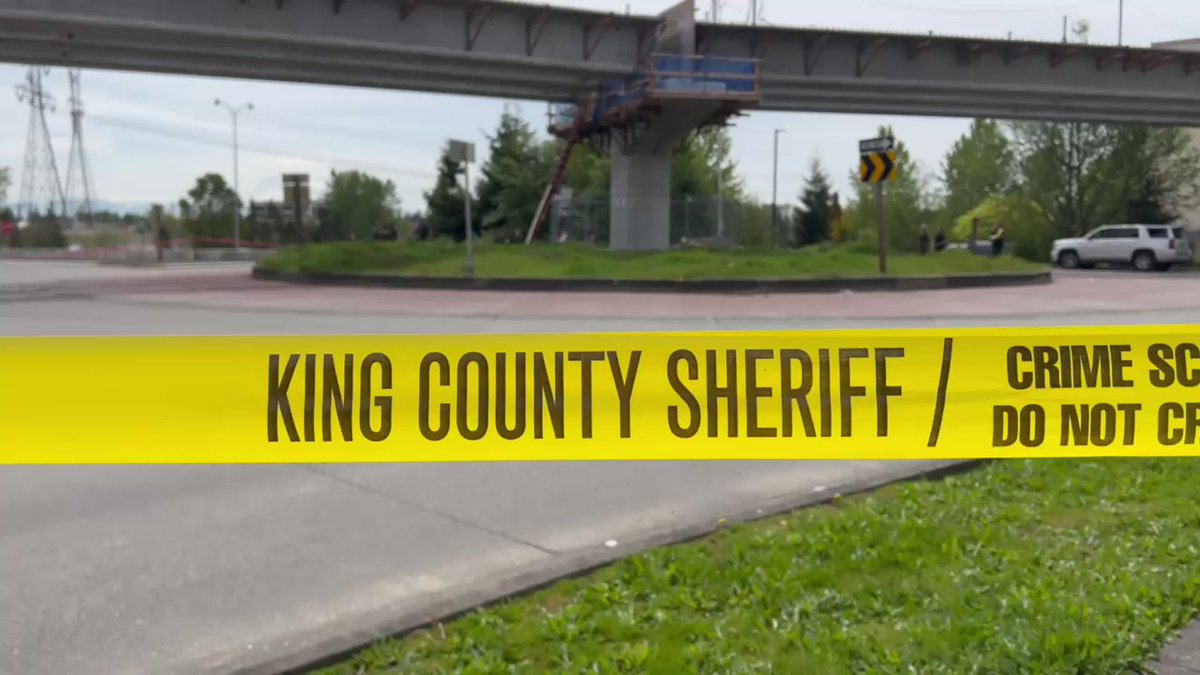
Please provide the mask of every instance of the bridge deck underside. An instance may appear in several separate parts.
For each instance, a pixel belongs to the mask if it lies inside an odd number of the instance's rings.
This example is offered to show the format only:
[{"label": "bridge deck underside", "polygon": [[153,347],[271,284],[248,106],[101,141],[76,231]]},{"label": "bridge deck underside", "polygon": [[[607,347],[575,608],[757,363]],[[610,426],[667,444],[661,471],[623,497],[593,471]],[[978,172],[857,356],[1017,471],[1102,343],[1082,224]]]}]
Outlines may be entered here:
[{"label": "bridge deck underside", "polygon": [[[651,52],[657,18],[561,10],[518,3],[447,1],[416,3],[412,14],[401,20],[395,2],[344,0],[335,15],[328,0],[253,0],[210,3],[151,0],[0,0],[0,59],[5,61],[348,85],[538,100],[571,101],[610,78],[627,76]],[[695,35],[697,53],[719,56],[762,58],[760,109],[772,110],[1105,121],[1132,121],[1200,127],[1200,53],[1078,45],[698,24]]]}]

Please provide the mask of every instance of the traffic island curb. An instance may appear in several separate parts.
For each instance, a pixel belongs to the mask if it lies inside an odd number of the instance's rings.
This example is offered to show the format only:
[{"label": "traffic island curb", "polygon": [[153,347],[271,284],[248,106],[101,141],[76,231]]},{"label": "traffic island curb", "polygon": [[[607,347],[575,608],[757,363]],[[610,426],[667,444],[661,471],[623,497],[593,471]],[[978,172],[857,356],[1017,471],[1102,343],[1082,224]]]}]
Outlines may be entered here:
[{"label": "traffic island curb", "polygon": [[771,497],[729,513],[719,519],[703,517],[693,521],[663,524],[615,547],[601,545],[555,553],[542,562],[485,577],[445,591],[431,593],[422,600],[407,600],[400,606],[380,610],[258,646],[252,655],[242,650],[209,659],[201,671],[231,675],[301,675],[345,661],[376,641],[405,635],[450,621],[477,609],[535,592],[563,580],[579,577],[651,549],[696,540],[733,525],[757,521],[791,511],[830,503],[841,497],[870,492],[895,483],[941,479],[984,466],[991,460],[937,460],[914,462],[902,462],[831,485],[818,492],[799,490]]},{"label": "traffic island curb", "polygon": [[1052,283],[1051,271],[931,276],[892,276],[802,279],[701,279],[679,280],[657,279],[522,278],[445,277],[305,272],[294,272],[268,269],[256,265],[251,272],[254,279],[304,284],[385,288],[443,290],[632,292],[720,293],[725,294],[810,293],[934,290],[1037,285]]}]

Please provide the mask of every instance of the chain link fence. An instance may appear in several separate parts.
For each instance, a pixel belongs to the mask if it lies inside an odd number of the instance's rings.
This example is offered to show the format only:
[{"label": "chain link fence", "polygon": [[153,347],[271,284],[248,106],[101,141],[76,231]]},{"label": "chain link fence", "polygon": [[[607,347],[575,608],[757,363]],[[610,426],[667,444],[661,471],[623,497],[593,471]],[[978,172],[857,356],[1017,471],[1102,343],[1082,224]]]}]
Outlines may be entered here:
[{"label": "chain link fence", "polygon": [[[773,219],[771,205],[727,200],[682,198],[671,200],[669,210],[670,243],[672,247],[783,247],[793,245],[793,233],[787,205],[779,205],[776,219]],[[549,235],[553,241],[585,243],[608,246],[611,203],[608,197],[558,200],[550,214]]]}]

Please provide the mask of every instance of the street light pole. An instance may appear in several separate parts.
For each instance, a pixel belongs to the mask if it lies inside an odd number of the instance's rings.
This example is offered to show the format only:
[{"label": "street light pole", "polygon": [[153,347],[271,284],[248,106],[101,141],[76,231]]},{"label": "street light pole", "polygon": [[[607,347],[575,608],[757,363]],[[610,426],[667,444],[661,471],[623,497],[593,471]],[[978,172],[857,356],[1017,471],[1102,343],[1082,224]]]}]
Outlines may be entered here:
[{"label": "street light pole", "polygon": [[723,160],[718,162],[717,171],[717,184],[716,205],[717,209],[716,218],[716,224],[717,230],[716,237],[718,240],[723,239],[724,231],[723,206]]},{"label": "street light pole", "polygon": [[777,200],[779,136],[783,131],[782,129],[774,129],[773,175],[772,200],[771,229],[771,237],[774,238],[777,232],[777,217],[778,213]]},{"label": "street light pole", "polygon": [[[240,250],[240,199],[239,176],[238,129],[237,123],[239,113],[245,110],[254,110],[253,104],[249,102],[244,103],[236,107],[218,98],[214,100],[214,105],[219,107],[224,106],[231,115],[232,123],[232,141],[234,189],[238,202],[235,206],[234,221],[234,244],[235,250]],[[299,223],[300,214],[294,214]]]},{"label": "street light pole", "polygon": [[1118,10],[1118,46],[1123,46],[1123,10],[1124,0],[1118,0],[1119,7]]},{"label": "street light pole", "polygon": [[474,258],[473,253],[473,235],[471,201],[470,161],[463,161],[464,173],[464,211],[466,254],[466,271],[468,276],[473,276],[475,272]]}]

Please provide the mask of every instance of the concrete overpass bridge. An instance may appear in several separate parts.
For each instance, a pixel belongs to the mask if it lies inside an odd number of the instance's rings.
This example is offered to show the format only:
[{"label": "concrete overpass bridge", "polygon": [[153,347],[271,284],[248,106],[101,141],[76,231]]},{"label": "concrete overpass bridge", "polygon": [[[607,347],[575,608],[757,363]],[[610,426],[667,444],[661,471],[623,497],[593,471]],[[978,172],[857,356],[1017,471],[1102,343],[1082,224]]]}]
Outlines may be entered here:
[{"label": "concrete overpass bridge", "polygon": [[[362,86],[553,101],[572,99],[605,79],[627,75],[652,51],[660,49],[673,21],[691,21],[692,14],[624,15],[487,0],[0,0],[0,60],[19,62]],[[1200,53],[1173,50],[832,30],[693,23],[675,26],[675,52],[762,59],[762,109],[775,110],[1145,122],[1200,127]]]},{"label": "concrete overpass bridge", "polygon": [[[630,75],[656,53],[758,60],[755,105],[766,110],[1130,122],[1200,127],[1200,52],[1163,48],[1139,48],[942,36],[696,23],[693,0],[686,0],[656,16],[612,14],[496,0],[0,0],[0,57],[1,61],[360,86],[548,101],[575,101],[602,83]],[[653,118],[655,145],[613,150],[613,239],[638,248],[665,247],[671,146],[690,131],[697,117],[677,110]]]}]

